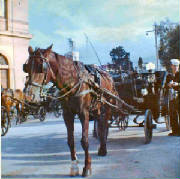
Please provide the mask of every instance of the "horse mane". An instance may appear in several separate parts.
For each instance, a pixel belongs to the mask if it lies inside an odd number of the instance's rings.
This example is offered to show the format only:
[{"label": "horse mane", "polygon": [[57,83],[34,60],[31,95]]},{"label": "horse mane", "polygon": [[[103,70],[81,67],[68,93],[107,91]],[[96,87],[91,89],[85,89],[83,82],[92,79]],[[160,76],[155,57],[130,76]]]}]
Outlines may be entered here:
[{"label": "horse mane", "polygon": [[[67,85],[72,87],[74,85],[79,81],[82,76],[80,75],[87,76],[84,78],[94,78],[94,76],[85,68],[85,64],[84,64],[81,62],[79,62],[75,63],[72,58],[69,58],[65,56],[51,50],[50,54],[49,55],[52,67],[54,68],[55,74],[58,74],[60,81],[64,83],[60,85],[62,89],[65,84],[65,86]],[[104,81],[102,85],[101,83],[102,86],[107,87],[107,84],[112,83],[113,87],[110,89],[108,90],[112,91],[115,91],[115,89],[113,81],[110,75],[105,71],[101,69],[98,69],[97,71],[100,75],[103,81]],[[35,53],[39,51],[40,51],[43,53],[47,50],[45,49],[36,48]]]}]

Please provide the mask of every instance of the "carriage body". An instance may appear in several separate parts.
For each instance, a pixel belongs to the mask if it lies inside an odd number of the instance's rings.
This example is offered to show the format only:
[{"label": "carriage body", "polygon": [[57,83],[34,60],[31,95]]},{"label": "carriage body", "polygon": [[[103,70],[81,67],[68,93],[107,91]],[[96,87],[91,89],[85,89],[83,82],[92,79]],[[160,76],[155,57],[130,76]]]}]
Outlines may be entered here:
[{"label": "carriage body", "polygon": [[[118,78],[114,78],[116,90],[118,91],[119,97],[123,100],[128,104],[133,106],[135,109],[125,116],[123,115],[118,116],[118,115],[113,116],[111,121],[109,127],[118,127],[123,130],[129,127],[144,127],[145,137],[145,143],[150,143],[152,136],[152,129],[157,127],[155,123],[159,123],[158,120],[160,117],[164,116],[167,129],[170,130],[169,122],[169,118],[168,114],[169,114],[167,106],[168,105],[167,98],[164,92],[164,85],[166,80],[167,72],[165,71],[154,71],[156,72],[133,73],[134,74],[122,73]],[[128,125],[128,119],[129,115],[135,115],[133,121],[137,126],[132,125]],[[142,118],[138,122],[139,116],[144,116],[144,120],[142,122]],[[164,113],[164,108],[166,110]]]},{"label": "carriage body", "polygon": [[150,109],[152,112],[153,117],[155,120],[159,118],[161,114],[161,112],[162,104],[165,103],[165,97],[163,93],[163,88],[166,76],[166,72],[164,71],[158,71],[154,72],[137,73],[129,75],[127,77],[122,80],[118,82],[115,82],[116,90],[117,90],[120,97],[122,99],[129,104],[135,107],[135,109],[134,113],[138,112],[145,113],[145,109]]}]

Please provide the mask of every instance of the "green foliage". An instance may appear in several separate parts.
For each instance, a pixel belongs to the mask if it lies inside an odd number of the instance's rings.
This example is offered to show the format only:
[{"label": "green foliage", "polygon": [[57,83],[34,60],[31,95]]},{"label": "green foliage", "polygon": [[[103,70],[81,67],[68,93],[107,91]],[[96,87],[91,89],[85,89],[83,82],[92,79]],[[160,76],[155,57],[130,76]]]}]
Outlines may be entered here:
[{"label": "green foliage", "polygon": [[133,68],[132,63],[129,58],[130,58],[130,53],[125,51],[123,47],[121,46],[119,46],[111,50],[110,55],[112,59],[112,63],[115,65],[116,65],[117,68],[121,67],[122,70],[132,70]]},{"label": "green foliage", "polygon": [[180,41],[179,37],[180,33],[180,26],[178,25],[174,25],[174,23],[169,22],[171,21],[166,20],[161,22],[158,31],[158,35],[160,38],[159,56],[161,64],[169,71],[170,69],[170,59],[175,58],[180,59]]},{"label": "green foliage", "polygon": [[120,62],[121,61],[125,59],[128,59],[129,57],[129,53],[126,52],[122,46],[119,46],[111,50],[110,55],[112,59],[112,62],[115,64],[119,64]]}]

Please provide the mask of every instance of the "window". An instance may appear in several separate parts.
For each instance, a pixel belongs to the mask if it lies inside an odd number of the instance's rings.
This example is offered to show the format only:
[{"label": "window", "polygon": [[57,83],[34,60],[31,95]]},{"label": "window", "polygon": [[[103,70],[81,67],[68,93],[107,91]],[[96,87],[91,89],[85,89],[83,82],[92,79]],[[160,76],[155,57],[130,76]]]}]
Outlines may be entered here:
[{"label": "window", "polygon": [[7,88],[9,83],[8,82],[8,64],[6,60],[3,55],[0,54],[0,72],[1,84],[3,88]]},{"label": "window", "polygon": [[4,57],[0,54],[0,65],[8,65]]},{"label": "window", "polygon": [[6,18],[7,2],[7,0],[0,0],[0,17],[2,17]]}]

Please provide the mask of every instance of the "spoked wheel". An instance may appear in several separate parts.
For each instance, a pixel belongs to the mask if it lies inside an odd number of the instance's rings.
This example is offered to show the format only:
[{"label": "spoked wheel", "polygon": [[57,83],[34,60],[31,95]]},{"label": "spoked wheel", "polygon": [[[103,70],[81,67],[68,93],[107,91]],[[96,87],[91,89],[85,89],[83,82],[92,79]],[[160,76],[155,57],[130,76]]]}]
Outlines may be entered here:
[{"label": "spoked wheel", "polygon": [[152,131],[153,127],[152,120],[152,115],[151,110],[147,109],[145,112],[144,128],[145,138],[145,144],[149,144],[151,142],[152,136]]},{"label": "spoked wheel", "polygon": [[26,121],[27,121],[27,115],[26,114],[18,113],[16,122],[16,126],[18,123],[20,124]]},{"label": "spoked wheel", "polygon": [[[19,104],[19,110],[17,111],[17,120],[16,120],[16,126],[19,122],[20,124],[26,121],[27,121],[27,114],[25,113],[25,109],[22,108],[22,104]],[[20,111],[19,111],[20,110]]]},{"label": "spoked wheel", "polygon": [[62,115],[62,111],[61,106],[60,104],[56,104],[56,105],[54,113],[55,117],[58,118]]},{"label": "spoked wheel", "polygon": [[10,123],[10,119],[8,118],[8,114],[7,110],[3,107],[1,107],[1,129],[2,133],[1,131],[1,136],[5,136],[8,131]]},{"label": "spoked wheel", "polygon": [[120,120],[119,127],[119,129],[123,130],[127,130],[126,129],[128,126],[129,116],[119,116]]},{"label": "spoked wheel", "polygon": [[39,108],[39,116],[40,114],[39,119],[41,122],[45,120],[46,112],[45,108],[42,106]]}]

